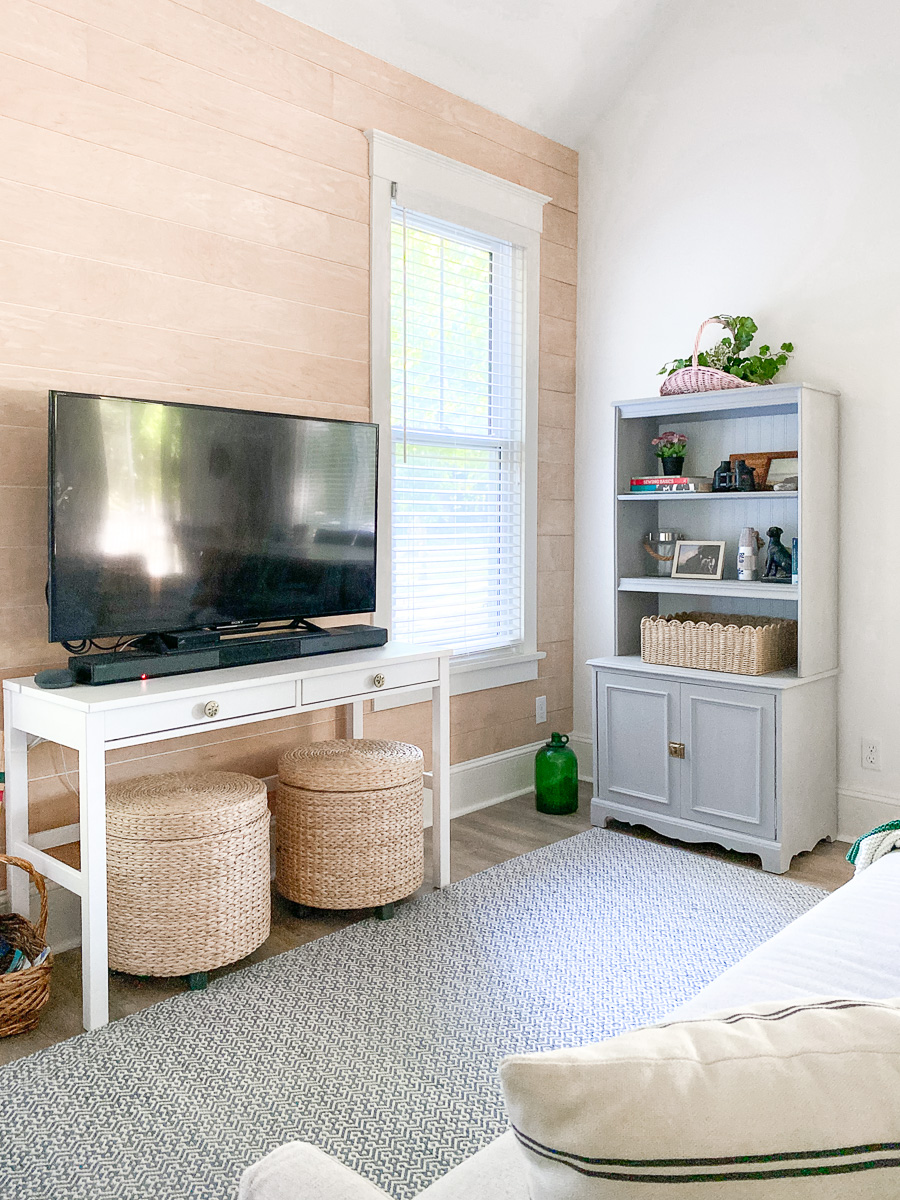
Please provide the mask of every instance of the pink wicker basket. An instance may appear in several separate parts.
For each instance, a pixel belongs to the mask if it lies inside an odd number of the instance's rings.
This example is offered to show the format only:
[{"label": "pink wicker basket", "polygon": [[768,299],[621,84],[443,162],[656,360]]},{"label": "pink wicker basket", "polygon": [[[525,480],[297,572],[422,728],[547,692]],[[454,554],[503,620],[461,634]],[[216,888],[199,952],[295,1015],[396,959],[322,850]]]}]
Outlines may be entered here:
[{"label": "pink wicker basket", "polygon": [[695,339],[693,354],[692,365],[675,371],[666,377],[660,388],[660,395],[666,396],[750,387],[755,385],[718,369],[698,366],[697,362],[701,336],[707,325],[714,323],[727,327],[726,322],[717,317],[712,317],[702,323]]}]

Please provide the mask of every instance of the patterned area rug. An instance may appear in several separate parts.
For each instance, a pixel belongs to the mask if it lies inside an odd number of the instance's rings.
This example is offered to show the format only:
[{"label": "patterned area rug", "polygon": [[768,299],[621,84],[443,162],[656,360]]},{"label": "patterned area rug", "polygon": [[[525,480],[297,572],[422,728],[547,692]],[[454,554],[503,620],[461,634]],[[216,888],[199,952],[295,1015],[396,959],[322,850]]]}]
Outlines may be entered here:
[{"label": "patterned area rug", "polygon": [[401,907],[391,922],[368,920],[222,979],[202,993],[187,993],[3,1068],[0,1074],[0,1196],[25,1199],[234,1197],[242,1168],[285,1140],[309,1139],[403,1200],[498,1135],[507,1127],[496,1068],[503,1054],[599,1040],[658,1019],[818,901],[826,893],[801,884],[597,828],[501,865]]}]

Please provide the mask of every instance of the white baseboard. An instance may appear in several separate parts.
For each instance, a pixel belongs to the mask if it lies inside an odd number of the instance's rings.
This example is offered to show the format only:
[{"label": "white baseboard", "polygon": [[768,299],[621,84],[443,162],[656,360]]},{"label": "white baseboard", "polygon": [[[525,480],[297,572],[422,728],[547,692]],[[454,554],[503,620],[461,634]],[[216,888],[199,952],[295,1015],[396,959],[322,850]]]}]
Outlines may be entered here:
[{"label": "white baseboard", "polygon": [[[533,789],[534,775],[534,758],[537,751],[545,742],[541,740],[528,745],[452,765],[450,769],[451,781],[451,819],[527,793]],[[423,807],[423,821],[426,828],[431,827],[431,791],[425,788]]]},{"label": "white baseboard", "polygon": [[869,830],[887,822],[900,819],[900,797],[891,794],[846,787],[838,787],[838,840],[852,842]]},{"label": "white baseboard", "polygon": [[578,777],[581,781],[593,783],[593,755],[592,740],[590,734],[572,732],[569,741],[569,747],[575,751],[578,761]]},{"label": "white baseboard", "polygon": [[[533,769],[535,752],[544,744],[543,740],[528,745],[456,764],[451,766],[451,819],[527,793],[533,789]],[[48,942],[57,953],[80,945],[80,898],[48,880],[48,903],[49,907]],[[423,826],[431,827],[431,791],[425,788],[423,799]],[[9,912],[8,891],[0,891],[0,912]],[[32,920],[39,912],[36,890],[32,887]],[[264,781],[270,790],[274,790],[276,779],[272,777]]]}]

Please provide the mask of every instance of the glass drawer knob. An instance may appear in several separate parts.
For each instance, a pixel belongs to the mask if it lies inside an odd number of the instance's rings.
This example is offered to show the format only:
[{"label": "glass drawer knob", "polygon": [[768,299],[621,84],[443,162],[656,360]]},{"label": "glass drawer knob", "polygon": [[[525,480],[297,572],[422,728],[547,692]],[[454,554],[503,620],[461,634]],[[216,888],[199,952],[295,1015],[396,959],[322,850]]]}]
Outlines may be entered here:
[{"label": "glass drawer knob", "polygon": [[219,712],[220,706],[218,702],[214,700],[210,700],[205,705],[203,710],[205,715],[211,718],[216,716]]},{"label": "glass drawer knob", "polygon": [[385,676],[381,673],[377,673],[373,679],[373,684],[376,688],[380,688],[384,686],[385,682]]}]

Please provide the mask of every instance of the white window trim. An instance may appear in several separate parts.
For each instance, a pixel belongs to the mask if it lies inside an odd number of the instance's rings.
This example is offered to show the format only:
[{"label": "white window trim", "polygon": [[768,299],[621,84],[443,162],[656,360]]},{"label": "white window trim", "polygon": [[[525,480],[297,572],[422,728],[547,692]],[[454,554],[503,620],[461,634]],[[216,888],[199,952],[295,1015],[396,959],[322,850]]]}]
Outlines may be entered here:
[{"label": "white window trim", "polygon": [[[544,206],[551,198],[374,129],[365,132],[370,145],[371,416],[380,428],[378,563],[375,623],[391,629],[391,582],[390,573],[392,522],[391,506],[390,343],[390,260],[392,199],[409,208],[525,247],[525,366],[523,420],[523,521],[524,636],[522,649],[451,660],[451,695],[536,679],[543,652],[537,650],[537,465],[540,249]],[[378,699],[376,709],[417,702],[427,697],[411,693],[399,697]]]}]

